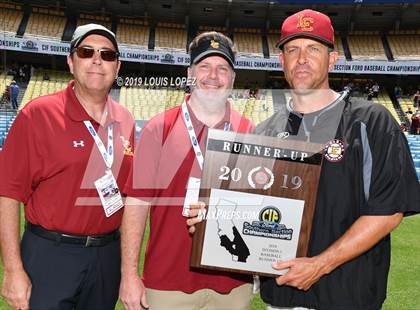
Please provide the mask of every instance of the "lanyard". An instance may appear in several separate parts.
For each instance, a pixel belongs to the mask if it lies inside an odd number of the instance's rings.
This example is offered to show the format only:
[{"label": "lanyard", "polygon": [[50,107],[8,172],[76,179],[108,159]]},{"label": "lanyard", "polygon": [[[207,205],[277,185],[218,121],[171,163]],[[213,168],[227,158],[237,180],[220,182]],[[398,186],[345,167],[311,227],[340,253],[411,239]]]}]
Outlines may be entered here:
[{"label": "lanyard", "polygon": [[84,123],[89,132],[93,138],[103,158],[107,168],[111,169],[114,157],[113,148],[113,123],[109,124],[108,129],[108,144],[107,142],[108,149],[106,149],[100,138],[97,133],[90,121],[86,120],[88,121],[84,121]]},{"label": "lanyard", "polygon": [[[187,106],[185,99],[182,105],[182,113],[183,117],[188,133],[190,137],[190,141],[194,150],[196,157],[197,160],[201,170],[203,169],[204,158],[200,148],[198,140],[196,136],[195,132]],[[229,131],[231,128],[231,124],[230,122],[226,122],[224,126],[224,131]]]}]

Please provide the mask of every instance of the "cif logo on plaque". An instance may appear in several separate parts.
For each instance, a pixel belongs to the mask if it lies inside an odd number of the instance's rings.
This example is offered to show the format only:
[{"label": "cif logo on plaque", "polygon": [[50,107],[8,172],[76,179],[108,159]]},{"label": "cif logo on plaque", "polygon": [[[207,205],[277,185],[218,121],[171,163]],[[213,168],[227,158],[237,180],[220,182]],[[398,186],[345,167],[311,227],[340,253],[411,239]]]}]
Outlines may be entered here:
[{"label": "cif logo on plaque", "polygon": [[281,220],[281,215],[280,211],[276,208],[272,206],[268,206],[261,211],[260,214],[259,219],[260,217],[260,221],[268,222],[272,222],[279,223]]},{"label": "cif logo on plaque", "polygon": [[272,238],[284,240],[292,240],[293,233],[293,229],[288,229],[285,225],[280,223],[282,218],[281,213],[279,209],[273,206],[268,206],[261,210],[259,217],[259,221],[254,221],[251,223],[245,221],[243,225],[243,234],[252,236],[268,238]]}]

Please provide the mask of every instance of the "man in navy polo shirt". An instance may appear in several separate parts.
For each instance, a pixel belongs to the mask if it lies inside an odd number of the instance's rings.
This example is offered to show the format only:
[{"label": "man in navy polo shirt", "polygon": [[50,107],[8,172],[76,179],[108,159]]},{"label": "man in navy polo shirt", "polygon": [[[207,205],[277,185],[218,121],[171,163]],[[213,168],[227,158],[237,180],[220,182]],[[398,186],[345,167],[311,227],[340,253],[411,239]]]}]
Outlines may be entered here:
[{"label": "man in navy polo shirt", "polygon": [[[118,229],[121,223],[123,202],[119,189],[124,185],[130,168],[133,154],[130,147],[134,121],[129,112],[109,97],[108,93],[119,70],[118,47],[114,34],[103,26],[89,24],[76,28],[71,43],[71,52],[67,59],[70,70],[74,77],[65,90],[35,99],[26,105],[18,115],[9,133],[0,156],[0,243],[4,267],[2,294],[8,304],[17,309],[114,309],[117,300],[120,277],[120,246]],[[19,201],[25,205],[26,229],[19,249]]]}]

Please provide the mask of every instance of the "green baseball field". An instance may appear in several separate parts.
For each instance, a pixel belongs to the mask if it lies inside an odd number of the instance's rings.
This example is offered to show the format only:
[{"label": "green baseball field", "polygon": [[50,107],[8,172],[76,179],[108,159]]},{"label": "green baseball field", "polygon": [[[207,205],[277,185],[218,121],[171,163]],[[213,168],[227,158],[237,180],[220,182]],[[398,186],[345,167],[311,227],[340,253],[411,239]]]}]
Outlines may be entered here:
[{"label": "green baseball field", "polygon": [[[384,310],[416,310],[420,309],[420,215],[405,218],[398,228],[392,234],[392,251],[391,268],[389,277],[387,299],[383,307]],[[258,295],[253,298],[252,309],[255,310],[265,309],[265,305]],[[12,309],[1,299],[0,302],[0,310]],[[143,254],[140,260],[140,266],[143,266],[144,245],[143,247]],[[121,303],[118,303],[116,309],[123,310]],[[0,266],[0,276],[2,280],[3,271],[2,266]],[[229,310],[228,304],[225,309],[219,310]],[[146,235],[149,234],[147,229]]]}]

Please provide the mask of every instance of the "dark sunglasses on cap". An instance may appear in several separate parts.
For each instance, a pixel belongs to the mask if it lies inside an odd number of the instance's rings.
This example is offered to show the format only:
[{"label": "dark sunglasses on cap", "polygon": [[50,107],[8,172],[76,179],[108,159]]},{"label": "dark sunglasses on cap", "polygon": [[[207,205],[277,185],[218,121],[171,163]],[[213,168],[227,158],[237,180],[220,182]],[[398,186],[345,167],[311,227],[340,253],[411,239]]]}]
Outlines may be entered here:
[{"label": "dark sunglasses on cap", "polygon": [[77,56],[80,58],[92,58],[96,50],[100,53],[102,60],[107,61],[114,61],[118,58],[119,54],[118,52],[112,50],[106,49],[95,49],[91,47],[83,46],[79,46],[81,47],[74,48],[72,52],[76,51]]}]

